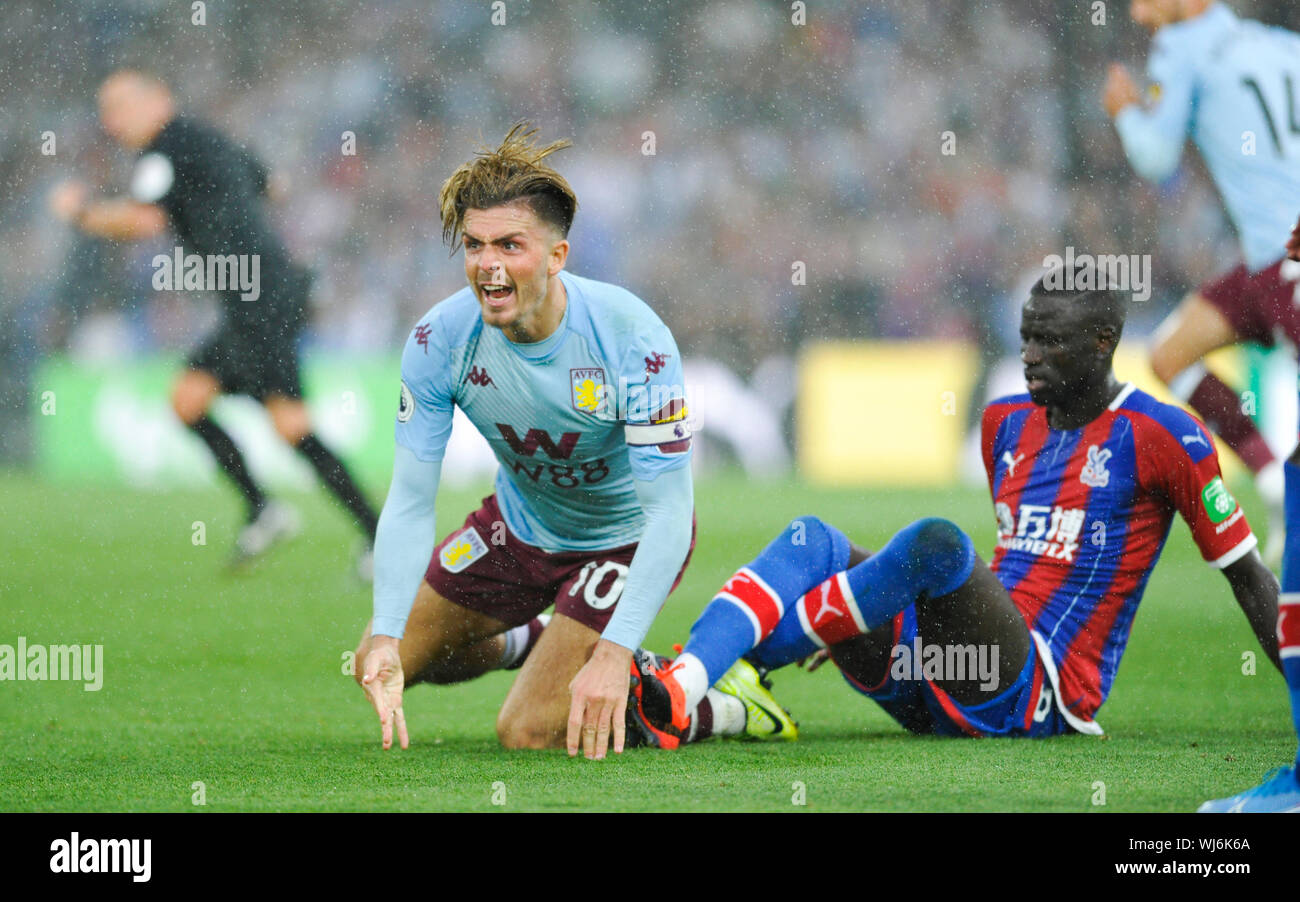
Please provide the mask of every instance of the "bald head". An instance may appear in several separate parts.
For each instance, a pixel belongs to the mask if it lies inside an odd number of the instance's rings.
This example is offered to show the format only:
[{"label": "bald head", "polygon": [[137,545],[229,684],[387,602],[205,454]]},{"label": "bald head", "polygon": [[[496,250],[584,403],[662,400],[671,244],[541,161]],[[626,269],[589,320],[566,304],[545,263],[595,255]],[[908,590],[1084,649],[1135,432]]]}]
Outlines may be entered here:
[{"label": "bald head", "polygon": [[115,72],[104,81],[98,93],[98,101],[101,123],[108,134],[127,148],[138,149],[146,147],[175,115],[174,101],[168,87],[157,78],[137,70],[123,69]]},{"label": "bald head", "polygon": [[1073,273],[1067,274],[1064,267],[1058,266],[1048,271],[1031,289],[1029,301],[1035,301],[1040,308],[1057,307],[1074,329],[1098,329],[1110,327],[1117,342],[1126,320],[1127,305],[1125,296],[1114,287],[1107,272],[1093,263],[1079,263]]}]

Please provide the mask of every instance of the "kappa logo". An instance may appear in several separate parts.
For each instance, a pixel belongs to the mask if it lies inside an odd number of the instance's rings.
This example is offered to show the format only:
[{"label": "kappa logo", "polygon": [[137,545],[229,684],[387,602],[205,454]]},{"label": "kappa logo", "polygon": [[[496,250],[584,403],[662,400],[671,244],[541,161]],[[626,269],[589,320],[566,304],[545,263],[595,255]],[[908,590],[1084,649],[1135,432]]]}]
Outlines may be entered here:
[{"label": "kappa logo", "polygon": [[414,331],[414,336],[418,345],[424,349],[426,356],[428,352],[428,339],[431,333],[431,327],[426,324],[422,323],[417,325]]},{"label": "kappa logo", "polygon": [[459,573],[488,553],[488,547],[479,535],[474,527],[469,527],[448,541],[444,546],[440,554],[440,561],[443,568],[450,573]]},{"label": "kappa logo", "polygon": [[1023,452],[1019,455],[1013,458],[1010,451],[1004,451],[1002,457],[1002,461],[1006,464],[1008,476],[1014,477],[1014,472],[1017,465],[1023,460],[1025,456]]},{"label": "kappa logo", "polygon": [[1091,445],[1087,450],[1087,460],[1081,471],[1079,479],[1085,485],[1092,487],[1107,487],[1110,475],[1105,463],[1112,457],[1112,451],[1108,449],[1101,449],[1096,445]]},{"label": "kappa logo", "polygon": [[651,352],[650,356],[644,358],[646,373],[649,375],[657,375],[666,364],[667,358],[672,355],[667,355],[656,352]]},{"label": "kappa logo", "polygon": [[465,380],[476,386],[496,386],[486,370],[477,366],[473,366]]}]

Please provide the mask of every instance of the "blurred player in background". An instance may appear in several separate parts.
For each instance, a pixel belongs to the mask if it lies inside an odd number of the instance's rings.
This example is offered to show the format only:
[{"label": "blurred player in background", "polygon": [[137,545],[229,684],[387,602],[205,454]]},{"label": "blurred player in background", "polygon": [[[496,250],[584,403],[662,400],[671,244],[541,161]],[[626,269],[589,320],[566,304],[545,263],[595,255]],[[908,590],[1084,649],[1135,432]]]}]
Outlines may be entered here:
[{"label": "blurred player in background", "polygon": [[[498,737],[506,748],[558,748],[598,759],[624,748],[632,655],[688,562],[694,539],[691,451],[680,355],[671,332],[643,301],[622,288],[572,275],[564,270],[577,200],[567,181],[544,161],[569,141],[535,146],[532,131],[520,123],[499,144],[456,169],[438,196],[445,240],[464,251],[468,286],[436,305],[417,323],[404,348],[393,479],[380,519],[375,551],[374,615],[356,654],[355,674],[381,720],[384,748],[390,748],[395,727],[402,747],[409,743],[401,699],[407,682],[453,683],[524,661],[497,718]],[[435,549],[435,502],[443,457],[453,420],[453,405],[460,407],[493,448],[499,463],[494,493]],[[538,616],[554,603],[556,613],[543,630]]]},{"label": "blurred player in background", "polygon": [[[1287,683],[1294,728],[1300,737],[1300,509],[1296,508],[1297,496],[1290,491],[1295,466],[1300,465],[1300,448],[1287,461],[1288,492],[1287,497],[1287,534],[1277,626],[1277,638],[1283,673]],[[1207,801],[1199,810],[1206,813],[1270,812],[1300,812],[1300,750],[1293,765],[1274,769],[1256,787],[1229,798]],[[1297,224],[1287,245],[1288,260],[1300,262],[1300,223]]]},{"label": "blurred player in background", "polygon": [[247,561],[298,530],[297,513],[285,503],[270,501],[252,477],[243,456],[229,435],[206,413],[220,394],[247,394],[264,404],[278,434],[309,461],[325,484],[353,516],[367,543],[357,563],[361,577],[370,578],[370,553],[377,517],[339,459],[315,436],[302,395],[297,345],[306,317],[311,275],[295,264],[267,221],[262,207],[268,184],[268,170],[255,158],[208,125],[179,114],[169,88],[155,77],[135,70],[119,70],[103,82],[98,98],[101,122],[106,132],[124,147],[139,153],[127,197],[91,200],[85,185],[68,180],[50,197],[53,214],[89,234],[109,239],[130,241],[153,238],[170,226],[185,254],[208,258],[247,255],[259,259],[257,292],[243,292],[234,285],[218,292],[223,302],[222,322],[191,357],[172,389],[172,406],[182,421],[205,442],[247,503],[247,522],[236,539],[236,562]]},{"label": "blurred player in background", "polygon": [[[741,685],[750,713],[750,735],[793,739],[795,729],[761,683],[761,673],[825,651],[854,688],[874,699],[908,731],[952,736],[1101,734],[1095,715],[1109,693],[1143,592],[1177,512],[1187,523],[1205,561],[1222,572],[1266,654],[1276,663],[1277,581],[1258,557],[1254,533],[1222,481],[1215,449],[1195,417],[1115,379],[1111,361],[1124,325],[1126,298],[1111,290],[1053,291],[1038,283],[1023,309],[1021,354],[1029,393],[995,400],[984,411],[981,446],[1000,536],[990,565],[981,562],[970,539],[950,521],[931,517],[909,525],[873,555],[854,548],[840,531],[814,517],[800,518],[730,579],[693,626],[689,643],[674,662],[640,653],[645,688],[638,714],[654,731],[675,732],[715,681]],[[923,646],[982,648],[995,667],[983,674],[971,665],[936,674],[897,667],[895,649],[918,650]]]},{"label": "blurred player in background", "polygon": [[1155,32],[1148,67],[1151,99],[1147,106],[1125,67],[1112,64],[1103,90],[1103,105],[1115,124],[1128,159],[1139,175],[1158,184],[1175,173],[1187,137],[1197,145],[1238,234],[1245,262],[1187,296],[1157,331],[1151,358],[1153,370],[1179,399],[1189,404],[1257,476],[1257,487],[1271,510],[1264,560],[1276,568],[1282,554],[1284,474],[1282,468],[1233,390],[1201,362],[1212,350],[1246,340],[1272,346],[1278,328],[1295,344],[1300,344],[1300,308],[1293,302],[1300,270],[1282,260],[1284,241],[1300,207],[1300,37],[1286,30],[1238,18],[1227,5],[1209,0],[1133,0],[1130,11],[1133,21]]}]

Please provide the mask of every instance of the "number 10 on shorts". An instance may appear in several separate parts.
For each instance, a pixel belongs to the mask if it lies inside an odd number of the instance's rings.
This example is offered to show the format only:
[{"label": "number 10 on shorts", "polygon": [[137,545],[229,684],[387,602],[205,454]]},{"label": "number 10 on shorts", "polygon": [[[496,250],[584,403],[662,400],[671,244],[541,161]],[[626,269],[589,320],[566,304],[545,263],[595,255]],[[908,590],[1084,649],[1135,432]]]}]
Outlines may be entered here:
[{"label": "number 10 on shorts", "polygon": [[[629,567],[621,563],[614,561],[597,562],[592,560],[584,565],[568,594],[573,598],[581,590],[586,604],[594,610],[604,610],[614,605],[620,597]],[[602,592],[601,587],[611,572],[616,575],[609,587]]]}]

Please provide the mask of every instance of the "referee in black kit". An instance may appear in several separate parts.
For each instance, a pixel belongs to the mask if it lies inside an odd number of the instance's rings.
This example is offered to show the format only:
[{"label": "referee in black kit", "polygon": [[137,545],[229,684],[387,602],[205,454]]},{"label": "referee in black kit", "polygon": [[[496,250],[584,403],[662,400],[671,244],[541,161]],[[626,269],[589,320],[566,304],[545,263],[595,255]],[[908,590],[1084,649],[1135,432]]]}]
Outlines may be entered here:
[{"label": "referee in black kit", "polygon": [[91,201],[83,183],[63,182],[50,197],[54,215],[90,234],[117,241],[154,238],[170,225],[186,255],[240,261],[241,275],[255,275],[251,291],[247,280],[218,292],[224,309],[221,324],[194,353],[172,389],[172,404],[180,419],[205,442],[248,503],[248,522],[236,539],[236,563],[252,558],[298,530],[297,514],[287,505],[269,500],[251,477],[242,454],[229,435],[206,414],[211,404],[221,394],[247,394],[264,405],[278,433],[310,462],[326,485],[352,514],[367,540],[357,570],[369,579],[376,515],[338,458],[313,434],[300,383],[297,339],[305,324],[311,276],[291,260],[284,246],[270,228],[261,206],[268,187],[268,171],[256,158],[207,125],[177,113],[170,89],[156,77],[136,70],[120,70],[107,77],[97,96],[103,129],[123,147],[139,152],[128,197]]}]

